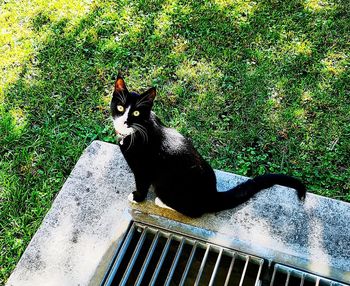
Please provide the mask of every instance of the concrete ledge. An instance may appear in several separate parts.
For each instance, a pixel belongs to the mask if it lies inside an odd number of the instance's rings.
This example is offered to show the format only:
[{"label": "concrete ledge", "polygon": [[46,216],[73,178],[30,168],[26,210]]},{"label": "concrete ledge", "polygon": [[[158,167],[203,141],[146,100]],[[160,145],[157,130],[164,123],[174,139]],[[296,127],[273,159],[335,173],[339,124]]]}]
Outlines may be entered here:
[{"label": "concrete ledge", "polygon": [[[129,204],[126,196],[135,189],[133,177],[117,145],[95,141],[84,152],[54,202],[49,212],[18,263],[7,284],[12,286],[41,285],[98,285],[113,255],[113,251],[123,235],[123,230],[135,214],[140,213],[148,217],[158,216],[171,219],[189,225],[216,232],[217,236],[210,238],[215,242],[219,242],[220,237],[229,237],[232,247],[247,253],[273,259],[286,264],[295,264],[296,261],[306,269],[324,276],[332,277],[346,283],[350,283],[350,204],[314,195],[308,193],[304,204],[299,202],[295,193],[283,187],[274,187],[262,192],[246,203],[234,209],[204,216],[199,219],[191,219],[169,210],[162,209],[154,205],[154,195],[150,193],[147,201],[141,204]],[[219,191],[224,191],[247,178],[232,174],[216,171]]]}]

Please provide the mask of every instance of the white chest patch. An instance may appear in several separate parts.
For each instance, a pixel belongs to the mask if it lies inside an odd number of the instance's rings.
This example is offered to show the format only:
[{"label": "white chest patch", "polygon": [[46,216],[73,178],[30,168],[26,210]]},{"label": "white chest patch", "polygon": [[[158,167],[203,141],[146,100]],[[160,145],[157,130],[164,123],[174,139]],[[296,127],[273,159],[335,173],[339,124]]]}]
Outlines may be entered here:
[{"label": "white chest patch", "polygon": [[155,204],[160,207],[163,208],[164,208],[175,211],[174,209],[168,206],[162,202],[160,198],[156,197],[155,200]]},{"label": "white chest patch", "polygon": [[165,138],[163,144],[163,148],[167,150],[168,152],[173,153],[178,153],[183,147],[184,140],[185,138],[179,133],[174,129],[170,128],[168,128],[166,129]]},{"label": "white chest patch", "polygon": [[118,117],[113,118],[113,122],[114,128],[116,131],[118,133],[125,136],[129,135],[135,132],[135,131],[132,127],[128,127],[128,126],[126,123],[128,116],[130,108],[129,106],[125,111],[124,114]]}]

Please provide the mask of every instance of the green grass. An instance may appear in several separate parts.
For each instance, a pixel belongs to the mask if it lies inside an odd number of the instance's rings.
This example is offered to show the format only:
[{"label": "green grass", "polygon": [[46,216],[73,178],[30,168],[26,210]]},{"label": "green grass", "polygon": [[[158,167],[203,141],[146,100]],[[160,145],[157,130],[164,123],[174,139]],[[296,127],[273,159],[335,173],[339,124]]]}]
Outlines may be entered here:
[{"label": "green grass", "polygon": [[112,1],[22,0],[20,5],[15,1],[2,1],[0,5],[1,46],[0,72],[0,284],[4,284],[84,148],[94,140],[115,141],[107,107],[117,70],[123,70],[129,88],[139,91],[155,85],[158,91],[155,109],[164,122],[192,138],[195,145],[213,167],[249,176],[270,172],[281,172],[301,178],[312,192],[350,202],[349,182],[350,142],[350,77],[349,67],[350,47],[350,10],[346,0],[333,0],[249,1],[245,0],[179,1],[134,1],[130,0]]}]

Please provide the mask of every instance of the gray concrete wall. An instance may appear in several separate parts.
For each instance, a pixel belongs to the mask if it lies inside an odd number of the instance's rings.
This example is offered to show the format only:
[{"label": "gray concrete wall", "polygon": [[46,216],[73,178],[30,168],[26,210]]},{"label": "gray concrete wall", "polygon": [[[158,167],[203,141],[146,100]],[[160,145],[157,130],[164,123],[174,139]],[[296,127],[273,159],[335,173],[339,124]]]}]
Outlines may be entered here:
[{"label": "gray concrete wall", "polygon": [[[306,269],[327,276],[332,276],[349,284],[350,278],[350,204],[314,195],[308,193],[304,203],[299,202],[294,191],[286,188],[277,186],[262,192],[246,203],[234,209],[204,216],[198,219],[191,219],[173,211],[159,208],[154,203],[154,194],[150,193],[146,202],[139,204],[129,204],[127,197],[135,188],[133,177],[117,145],[95,141],[84,152],[58,195],[40,227],[30,243],[6,285],[13,286],[40,285],[98,285],[105,271],[117,245],[134,213],[139,211],[146,215],[165,217],[179,222],[219,232],[210,239],[217,244],[222,237],[229,238],[234,248],[255,255],[273,259],[288,264],[298,262]],[[216,170],[219,191],[224,191],[247,178]]]}]

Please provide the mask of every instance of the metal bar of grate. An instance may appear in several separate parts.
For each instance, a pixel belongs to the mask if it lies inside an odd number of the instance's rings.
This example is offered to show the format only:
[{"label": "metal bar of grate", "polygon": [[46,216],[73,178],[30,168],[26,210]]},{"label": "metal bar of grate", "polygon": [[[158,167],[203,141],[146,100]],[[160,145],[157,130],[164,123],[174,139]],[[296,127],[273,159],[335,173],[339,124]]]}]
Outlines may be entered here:
[{"label": "metal bar of grate", "polygon": [[223,251],[223,248],[220,248],[219,252],[214,268],[211,278],[209,282],[209,286],[210,286],[214,285],[214,281],[218,270],[219,268],[219,266],[221,259]]},{"label": "metal bar of grate", "polygon": [[254,285],[259,285],[259,279],[262,272],[263,265],[264,261],[262,259],[259,263],[259,267],[258,271]]},{"label": "metal bar of grate", "polygon": [[192,264],[197,247],[198,243],[196,240],[194,244],[192,247],[191,253],[189,257],[183,274],[181,278],[180,285],[178,286],[183,286],[185,282],[187,275]]},{"label": "metal bar of grate", "polygon": [[290,272],[288,271],[286,280],[285,285],[286,286],[290,285],[289,284],[290,276]]},{"label": "metal bar of grate", "polygon": [[276,271],[274,271],[272,275],[271,282],[270,281],[270,286],[273,286],[275,281],[276,273]]},{"label": "metal bar of grate", "polygon": [[224,286],[228,286],[230,280],[231,274],[232,273],[236,257],[235,258],[235,254],[232,258],[228,272],[226,278]]},{"label": "metal bar of grate", "polygon": [[196,286],[199,285],[199,282],[202,275],[205,264],[207,260],[210,249],[210,245],[207,245],[206,248],[206,250],[200,266],[200,268],[197,275],[196,280],[194,285]]},{"label": "metal bar of grate", "polygon": [[115,260],[115,262],[107,278],[105,285],[111,285],[112,282],[120,265],[130,243],[136,228],[134,224],[132,224],[130,229],[127,235]]},{"label": "metal bar of grate", "polygon": [[304,285],[305,275],[303,274],[301,278],[300,286],[303,286]]},{"label": "metal bar of grate", "polygon": [[127,267],[127,268],[124,274],[120,283],[120,285],[126,285],[128,279],[132,269],[139,254],[142,246],[145,240],[146,234],[148,229],[146,227],[142,232],[141,238],[139,240]]},{"label": "metal bar of grate", "polygon": [[245,263],[244,268],[242,273],[241,278],[239,285],[240,286],[244,285],[243,284],[247,269],[249,261],[249,257],[247,255],[245,258]]},{"label": "metal bar of grate", "polygon": [[166,245],[165,245],[155,271],[151,279],[150,284],[150,285],[154,285],[156,280],[157,279],[162,266],[165,259],[167,253],[170,247],[170,244],[172,240],[173,235],[171,234],[170,234],[167,240]]},{"label": "metal bar of grate", "polygon": [[182,251],[185,241],[185,240],[186,239],[182,238],[179,246],[174,259],[168,275],[167,279],[165,283],[165,285],[170,285],[171,280],[173,276],[174,272],[180,257],[180,255]]},{"label": "metal bar of grate", "polygon": [[156,234],[153,240],[144,262],[140,271],[140,273],[135,284],[137,286],[141,285],[143,277],[144,277],[145,273],[146,270],[150,262],[152,256],[154,252],[158,242],[159,238],[159,231],[156,231]]}]

